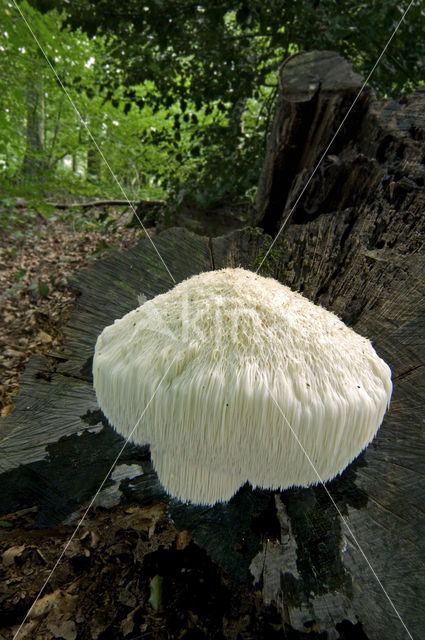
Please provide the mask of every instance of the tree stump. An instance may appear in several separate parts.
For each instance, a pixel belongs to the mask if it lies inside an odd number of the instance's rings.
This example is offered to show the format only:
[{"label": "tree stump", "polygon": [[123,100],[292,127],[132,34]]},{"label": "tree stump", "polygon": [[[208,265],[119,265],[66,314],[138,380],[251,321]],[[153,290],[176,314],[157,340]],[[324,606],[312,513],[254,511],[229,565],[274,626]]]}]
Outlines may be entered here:
[{"label": "tree stump", "polygon": [[[357,331],[371,339],[378,353],[392,368],[394,389],[391,407],[375,440],[343,474],[326,485],[346,521],[342,520],[322,486],[274,493],[243,487],[229,503],[209,508],[184,505],[165,496],[151,467],[147,448],[126,447],[118,464],[120,472],[101,492],[100,501],[164,502],[177,528],[189,530],[195,542],[231,576],[250,585],[260,583],[264,601],[278,601],[283,621],[299,631],[319,629],[336,639],[335,624],[348,639],[343,620],[361,621],[367,637],[383,640],[410,637],[355,543],[354,536],[414,639],[421,637],[423,625],[425,534],[423,507],[425,491],[424,454],[425,291],[424,160],[423,156],[425,89],[399,101],[376,102],[369,88],[347,121],[304,194],[287,227],[266,257],[272,239],[253,230],[236,231],[218,238],[201,237],[181,229],[171,229],[155,237],[156,245],[177,282],[203,270],[240,265],[270,275],[334,312]],[[65,351],[48,357],[34,356],[21,381],[21,392],[13,412],[0,424],[0,514],[36,506],[37,527],[64,522],[93,496],[121,447],[122,439],[109,427],[98,409],[91,384],[91,359],[97,334],[107,325],[143,301],[169,289],[173,284],[146,238],[124,254],[115,253],[79,273],[76,285],[81,293],[76,310],[68,326]],[[361,82],[334,54],[316,52],[295,57],[282,69],[282,92],[259,190],[256,223],[277,232],[305,178],[338,127],[337,119],[355,96]]]},{"label": "tree stump", "polygon": [[[425,125],[425,87],[421,87],[413,95],[395,100],[376,101],[369,87],[364,91],[292,213],[285,230],[272,251],[271,269],[280,280],[337,314],[358,332],[368,337],[393,371],[394,390],[391,408],[374,442],[340,478],[346,480],[350,471],[354,474],[351,496],[342,508],[361,546],[413,637],[421,637],[420,608],[415,594],[425,594],[423,567],[425,526],[422,511],[425,496],[423,407],[425,398],[425,223],[424,155]],[[258,191],[256,223],[274,234],[278,232],[342,120],[362,83],[339,57],[324,51],[294,57],[280,72],[281,90]],[[280,576],[283,602],[287,602],[290,620],[301,622],[309,606],[314,618],[328,618],[339,597],[339,607],[362,618],[369,633],[381,638],[391,637],[390,627],[397,637],[409,637],[400,622],[396,623],[395,613],[343,524],[341,564],[330,572],[340,576],[339,596],[329,594],[332,579],[322,573],[325,562],[314,570],[314,556],[301,560],[308,526],[297,536],[296,553],[288,556],[290,566],[297,569]],[[288,515],[298,510],[304,491],[281,495]],[[300,582],[306,584],[306,570],[311,576],[315,598],[309,599],[304,590],[304,605],[297,595]],[[316,494],[316,506],[306,508],[313,522],[324,503]],[[312,524],[308,538],[316,537],[318,551],[321,537],[330,534],[315,532]],[[342,586],[350,567],[350,586]],[[328,485],[338,495],[337,480]],[[275,561],[271,560],[271,572],[276,578]],[[296,501],[292,511],[287,496]],[[319,594],[321,583],[328,586]]]}]

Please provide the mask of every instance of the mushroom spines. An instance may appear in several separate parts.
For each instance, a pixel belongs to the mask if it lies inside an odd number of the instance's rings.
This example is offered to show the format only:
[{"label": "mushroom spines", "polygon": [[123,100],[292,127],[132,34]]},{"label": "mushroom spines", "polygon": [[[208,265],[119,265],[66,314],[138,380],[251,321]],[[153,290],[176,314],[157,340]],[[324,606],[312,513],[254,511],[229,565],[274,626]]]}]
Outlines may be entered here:
[{"label": "mushroom spines", "polygon": [[127,438],[145,410],[132,438],[133,442],[151,443],[154,465],[167,490],[181,499],[208,504],[227,499],[247,480],[256,487],[277,488],[308,485],[330,479],[342,471],[373,439],[381,423],[390,399],[392,387],[390,369],[377,355],[370,342],[344,325],[339,318],[276,281],[242,269],[225,269],[200,274],[182,282],[165,294],[159,295],[106,328],[97,341],[93,365],[94,383],[100,406],[113,426]]},{"label": "mushroom spines", "polygon": [[188,457],[182,449],[172,450],[158,450],[154,447],[151,448],[152,461],[164,488],[168,493],[184,502],[191,502],[199,504],[213,504],[217,502],[229,500],[246,481],[241,477],[225,471],[213,469],[203,466],[199,462]]}]

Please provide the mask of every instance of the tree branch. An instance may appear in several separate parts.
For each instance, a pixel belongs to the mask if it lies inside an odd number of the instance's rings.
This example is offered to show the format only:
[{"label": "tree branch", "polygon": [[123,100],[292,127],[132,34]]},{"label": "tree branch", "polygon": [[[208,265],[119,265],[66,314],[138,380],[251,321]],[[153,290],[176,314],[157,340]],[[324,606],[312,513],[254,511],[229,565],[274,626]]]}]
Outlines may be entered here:
[{"label": "tree branch", "polygon": [[142,205],[148,207],[161,206],[165,206],[165,201],[161,200],[117,200],[114,199],[110,200],[103,200],[78,203],[58,203],[48,202],[46,203],[59,209],[82,208],[90,208],[106,206],[130,206],[137,207]]}]

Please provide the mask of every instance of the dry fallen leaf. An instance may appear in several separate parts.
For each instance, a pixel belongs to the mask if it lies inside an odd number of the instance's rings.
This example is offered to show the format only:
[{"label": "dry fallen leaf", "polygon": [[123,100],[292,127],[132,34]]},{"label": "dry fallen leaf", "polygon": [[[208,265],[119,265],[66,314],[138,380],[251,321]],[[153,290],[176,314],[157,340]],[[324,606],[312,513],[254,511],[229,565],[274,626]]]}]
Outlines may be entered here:
[{"label": "dry fallen leaf", "polygon": [[1,411],[1,416],[4,417],[5,417],[10,413],[14,406],[14,404],[9,404],[5,406],[4,406]]},{"label": "dry fallen leaf", "polygon": [[94,531],[88,530],[84,532],[85,533],[81,536],[80,541],[83,542],[89,545],[90,548],[95,549],[97,546],[100,540],[100,539],[99,535]]},{"label": "dry fallen leaf", "polygon": [[157,503],[151,506],[145,507],[134,505],[125,510],[127,515],[123,518],[123,528],[132,528],[138,531],[142,530],[148,532],[148,538],[150,539],[153,535],[158,521],[163,517],[165,509],[165,504]]},{"label": "dry fallen leaf", "polygon": [[20,546],[14,546],[10,547],[3,552],[2,557],[2,561],[4,566],[9,566],[14,563],[16,558],[21,556],[26,547],[24,544]]},{"label": "dry fallen leaf", "polygon": [[183,550],[187,547],[191,540],[191,536],[189,532],[190,531],[184,530],[178,532],[176,538],[176,548],[178,551]]},{"label": "dry fallen leaf", "polygon": [[137,599],[132,592],[125,588],[120,591],[118,598],[119,602],[124,605],[130,607],[135,607],[136,603],[137,603]]},{"label": "dry fallen leaf", "polygon": [[57,607],[60,600],[61,592],[58,588],[52,593],[46,594],[38,599],[34,604],[29,613],[29,618],[37,618],[41,617],[45,615],[55,607]]},{"label": "dry fallen leaf", "polygon": [[36,338],[36,341],[41,343],[43,344],[47,344],[53,341],[53,337],[49,334],[46,332],[42,330],[40,330]]},{"label": "dry fallen leaf", "polygon": [[[32,353],[45,353],[53,350],[59,351],[63,342],[62,326],[66,323],[71,312],[76,294],[68,285],[69,277],[86,264],[87,258],[92,255],[102,241],[111,246],[127,247],[134,245],[140,237],[140,230],[135,228],[91,231],[87,230],[76,231],[58,221],[51,224],[46,220],[39,222],[39,226],[18,242],[4,234],[0,239],[0,291],[2,291],[0,304],[0,410],[7,409],[1,414],[4,418],[12,410],[11,398],[19,392],[17,381]],[[28,288],[31,282],[48,283],[48,295],[44,296]]]},{"label": "dry fallen leaf", "polygon": [[133,633],[132,632],[134,628],[134,622],[132,614],[129,614],[121,623],[121,631],[125,637],[131,633]]},{"label": "dry fallen leaf", "polygon": [[92,639],[97,640],[102,633],[106,630],[110,623],[106,616],[104,611],[98,611],[92,619],[91,619],[89,627]]},{"label": "dry fallen leaf", "polygon": [[11,628],[13,634],[13,639],[17,633],[19,628],[19,640],[22,640],[23,638],[27,638],[31,639],[36,637],[32,633],[38,623],[34,620],[30,620],[24,624],[21,629],[18,625]]},{"label": "dry fallen leaf", "polygon": [[66,618],[62,618],[60,619],[49,619],[46,621],[46,625],[49,630],[55,638],[59,638],[63,640],[75,640],[77,636],[77,629],[74,621]]}]

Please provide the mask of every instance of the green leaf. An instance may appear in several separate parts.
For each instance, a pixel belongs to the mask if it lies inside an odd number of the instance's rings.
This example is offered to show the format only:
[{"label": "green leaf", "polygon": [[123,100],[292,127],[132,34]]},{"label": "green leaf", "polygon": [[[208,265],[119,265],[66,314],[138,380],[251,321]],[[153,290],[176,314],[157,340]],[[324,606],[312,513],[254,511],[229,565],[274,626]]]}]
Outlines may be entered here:
[{"label": "green leaf", "polygon": [[55,207],[48,203],[43,200],[36,200],[32,199],[30,204],[38,213],[50,219],[54,215]]},{"label": "green leaf", "polygon": [[38,285],[38,290],[41,296],[43,297],[47,297],[49,293],[50,290],[48,285],[45,283],[40,281]]},{"label": "green leaf", "polygon": [[151,579],[150,584],[150,592],[149,603],[156,612],[162,603],[162,591],[163,577],[157,574]]},{"label": "green leaf", "polygon": [[107,251],[111,248],[106,241],[102,239],[98,244],[97,248],[86,260],[90,261],[100,256],[103,252]]},{"label": "green leaf", "polygon": [[26,271],[25,269],[21,269],[14,273],[14,278],[16,282],[17,282],[26,275]]}]

